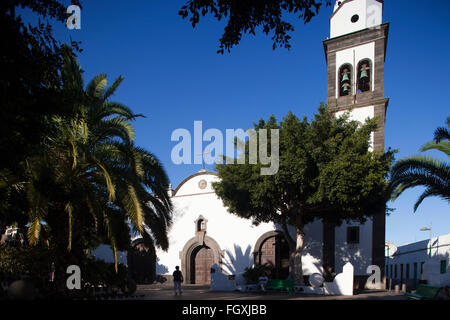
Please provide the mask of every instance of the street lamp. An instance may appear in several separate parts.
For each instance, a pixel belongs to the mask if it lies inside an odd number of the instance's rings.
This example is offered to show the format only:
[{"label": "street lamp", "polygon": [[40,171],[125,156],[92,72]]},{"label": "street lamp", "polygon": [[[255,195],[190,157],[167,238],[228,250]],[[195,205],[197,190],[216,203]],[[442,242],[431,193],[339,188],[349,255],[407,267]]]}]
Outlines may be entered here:
[{"label": "street lamp", "polygon": [[[391,262],[390,259],[389,251],[390,247],[389,245],[385,243],[385,248],[387,248],[387,258],[385,262],[387,262],[386,265],[386,274],[388,274],[389,267]],[[392,283],[392,275],[393,274],[389,273],[388,281],[389,281],[388,285],[389,287],[389,291],[391,291]],[[386,277],[385,278],[386,280]]]},{"label": "street lamp", "polygon": [[424,227],[419,230],[422,231],[430,231],[430,249],[429,254],[431,259],[431,255],[432,241],[432,224],[430,221],[430,227]]}]

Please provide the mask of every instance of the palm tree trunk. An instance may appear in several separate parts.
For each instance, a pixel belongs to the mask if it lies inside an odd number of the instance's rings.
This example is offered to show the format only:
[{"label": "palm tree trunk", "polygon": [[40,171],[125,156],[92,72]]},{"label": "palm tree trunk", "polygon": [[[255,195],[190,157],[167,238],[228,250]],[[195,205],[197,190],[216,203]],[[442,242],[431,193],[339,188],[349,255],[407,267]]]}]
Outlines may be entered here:
[{"label": "palm tree trunk", "polygon": [[66,282],[69,275],[67,273],[67,268],[71,265],[78,265],[81,269],[81,265],[83,260],[83,251],[80,225],[80,221],[73,219],[72,228],[73,239],[70,252],[68,249],[68,221],[66,212],[61,208],[58,212],[53,212],[49,217],[48,223],[52,231],[53,239],[53,247],[55,259],[55,285],[54,287],[57,298],[62,298],[68,295],[68,291]]}]

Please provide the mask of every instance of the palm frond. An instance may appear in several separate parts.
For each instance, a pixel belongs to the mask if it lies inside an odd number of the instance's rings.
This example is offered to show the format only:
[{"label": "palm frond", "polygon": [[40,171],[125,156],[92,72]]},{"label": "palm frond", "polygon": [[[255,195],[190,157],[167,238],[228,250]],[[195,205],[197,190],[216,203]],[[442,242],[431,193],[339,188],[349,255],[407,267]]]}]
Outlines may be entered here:
[{"label": "palm frond", "polygon": [[29,244],[32,245],[36,245],[39,239],[39,237],[41,229],[41,222],[39,218],[40,217],[35,217],[30,224],[27,231],[27,236],[29,240]]},{"label": "palm frond", "polygon": [[[446,162],[433,158],[421,156],[415,156],[402,159],[395,163],[391,170],[391,178],[389,188],[392,192],[391,196],[391,200],[395,200],[407,189],[419,186],[425,186],[426,190],[422,194],[414,205],[414,211],[416,211],[418,207],[423,201],[426,198],[430,196],[437,196],[450,201],[450,167]],[[423,149],[434,149],[436,144],[434,142],[424,146]]]},{"label": "palm frond", "polygon": [[425,151],[432,150],[436,150],[440,151],[444,153],[448,156],[450,157],[450,141],[443,141],[437,142],[433,141],[427,143],[421,147],[420,151],[424,152]]},{"label": "palm frond", "polygon": [[391,180],[395,181],[395,177],[403,175],[405,172],[412,173],[417,173],[427,175],[431,175],[435,174],[440,176],[447,177],[450,171],[449,165],[443,161],[429,157],[425,156],[414,156],[402,159],[396,162],[393,166],[391,170]]},{"label": "palm frond", "polygon": [[[450,132],[448,128],[440,127],[436,129],[434,133],[434,141],[438,143],[444,140],[450,141]],[[450,127],[450,117],[447,117],[447,127]]]},{"label": "palm frond", "polygon": [[133,223],[138,230],[142,233],[143,231],[144,212],[143,212],[141,204],[136,194],[135,189],[131,184],[128,184],[128,192],[124,196],[122,202],[127,213]]},{"label": "palm frond", "polygon": [[119,117],[115,117],[110,119],[104,120],[99,123],[96,128],[94,134],[96,138],[96,141],[100,141],[104,139],[109,139],[113,137],[116,137],[120,139],[125,142],[132,142],[135,137],[135,132],[133,127],[130,122],[126,119]]},{"label": "palm frond", "polygon": [[[417,209],[424,199],[431,196],[435,196],[442,197],[440,190],[436,190],[433,188],[428,187],[423,193],[422,193],[416,202],[414,206],[414,211],[415,213]],[[447,197],[446,200],[449,201],[450,201],[450,197]]]},{"label": "palm frond", "polygon": [[123,76],[119,76],[113,83],[105,92],[102,99],[105,101],[113,95],[117,88],[122,82],[124,79],[124,77]]},{"label": "palm frond", "polygon": [[116,239],[112,224],[110,218],[106,212],[104,214],[105,229],[106,228],[108,238],[110,242],[114,255],[114,260],[116,274],[118,271],[118,267],[117,250]]},{"label": "palm frond", "polygon": [[101,73],[95,76],[88,84],[86,88],[86,92],[89,97],[100,98],[102,97],[107,86],[106,74]]},{"label": "palm frond", "polygon": [[109,173],[106,169],[99,161],[95,160],[94,160],[96,164],[102,171],[105,179],[109,197],[110,202],[115,200],[115,188],[114,184],[113,184]]},{"label": "palm frond", "polygon": [[67,212],[68,216],[68,243],[67,250],[70,251],[71,251],[72,245],[72,227],[73,211],[73,207],[71,203],[69,202],[68,202],[65,207],[65,211]]}]

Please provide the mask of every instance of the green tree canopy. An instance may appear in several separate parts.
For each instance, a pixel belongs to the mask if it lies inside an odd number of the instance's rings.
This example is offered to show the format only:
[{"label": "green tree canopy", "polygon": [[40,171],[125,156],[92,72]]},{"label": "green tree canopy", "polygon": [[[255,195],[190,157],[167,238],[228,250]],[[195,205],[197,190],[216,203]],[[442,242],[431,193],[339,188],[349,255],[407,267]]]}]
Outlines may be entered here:
[{"label": "green tree canopy", "polygon": [[[376,119],[369,120],[361,126],[355,121],[349,121],[349,113],[337,118],[325,107],[321,105],[313,121],[309,122],[306,118],[300,119],[290,112],[279,124],[273,116],[267,121],[260,120],[254,127],[257,132],[261,129],[279,129],[279,171],[273,175],[260,175],[261,164],[250,164],[247,158],[244,164],[236,164],[216,165],[220,181],[213,185],[216,192],[230,212],[244,218],[251,219],[256,224],[263,222],[273,222],[281,225],[290,249],[290,277],[302,284],[301,258],[303,245],[303,226],[317,219],[338,224],[345,220],[355,220],[363,222],[369,217],[378,214],[384,214],[389,194],[386,180],[395,151],[379,152],[369,151],[371,133],[377,128]],[[288,225],[296,226],[297,240],[291,237],[288,230]],[[247,140],[245,151],[248,155],[249,145]]]},{"label": "green tree canopy", "polygon": [[[63,46],[54,39],[51,26],[49,20],[55,20],[64,24],[67,17],[66,9],[69,2],[53,0],[1,0],[0,5],[0,28],[2,32],[2,53],[0,57],[0,130],[0,169],[0,224],[10,224],[15,221],[21,224],[26,223],[26,216],[22,215],[25,209],[25,205],[17,191],[24,174],[25,158],[38,151],[42,136],[48,133],[46,118],[50,115],[62,115],[67,111],[66,104],[62,103],[61,80],[59,73],[63,63],[62,54]],[[35,25],[25,23],[17,13],[16,8],[30,10],[39,16],[39,22]],[[72,42],[73,46],[79,51],[78,43]],[[76,0],[71,0],[73,4],[81,4]]]}]

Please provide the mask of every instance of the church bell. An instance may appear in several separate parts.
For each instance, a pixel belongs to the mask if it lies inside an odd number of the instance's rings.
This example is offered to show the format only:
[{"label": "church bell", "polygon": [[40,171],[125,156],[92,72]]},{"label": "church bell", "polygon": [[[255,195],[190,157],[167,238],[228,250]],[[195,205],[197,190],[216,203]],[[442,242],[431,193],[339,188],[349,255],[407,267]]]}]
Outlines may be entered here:
[{"label": "church bell", "polygon": [[362,70],[360,75],[360,79],[364,79],[369,77],[368,76],[367,70]]},{"label": "church bell", "polygon": [[348,83],[346,83],[342,85],[342,89],[343,93],[347,94],[348,92],[349,94],[350,86]]},{"label": "church bell", "polygon": [[350,80],[348,74],[349,73],[344,73],[342,78],[341,83],[347,81],[349,81]]}]

